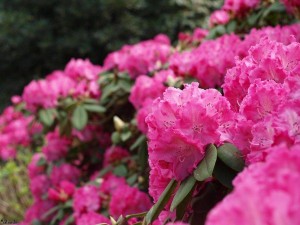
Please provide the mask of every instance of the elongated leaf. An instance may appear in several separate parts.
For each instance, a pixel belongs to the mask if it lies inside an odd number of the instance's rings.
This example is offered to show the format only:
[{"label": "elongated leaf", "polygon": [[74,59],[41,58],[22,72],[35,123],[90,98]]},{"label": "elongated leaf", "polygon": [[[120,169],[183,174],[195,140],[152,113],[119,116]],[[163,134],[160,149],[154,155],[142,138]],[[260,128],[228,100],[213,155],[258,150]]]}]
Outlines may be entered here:
[{"label": "elongated leaf", "polygon": [[236,171],[242,171],[245,165],[245,163],[242,157],[241,153],[234,145],[229,143],[226,143],[224,144],[218,148],[218,158],[220,158],[225,164],[231,168]]},{"label": "elongated leaf", "polygon": [[126,131],[122,131],[120,135],[122,141],[124,142],[128,140],[131,136],[132,134],[130,130],[124,130]]},{"label": "elongated leaf", "polygon": [[92,112],[104,113],[106,111],[105,107],[98,105],[89,104],[85,104],[84,107],[87,111]]},{"label": "elongated leaf", "polygon": [[82,130],[86,125],[88,121],[88,116],[87,112],[83,106],[82,105],[78,105],[75,109],[73,113],[72,119],[72,123],[75,128],[79,130]]},{"label": "elongated leaf", "polygon": [[162,211],[169,200],[173,192],[177,185],[177,181],[175,180],[171,180],[168,185],[165,189],[156,203],[152,207],[147,214],[145,218],[146,224],[148,225],[152,223],[159,215],[161,211]]},{"label": "elongated leaf", "polygon": [[214,170],[213,173],[214,178],[215,178],[222,184],[226,187],[230,189],[234,188],[233,187],[232,182],[235,177],[236,177],[237,174],[238,173],[227,166],[220,160],[218,159]]},{"label": "elongated leaf", "polygon": [[114,168],[113,172],[115,175],[125,177],[127,175],[128,171],[126,167],[122,164]]},{"label": "elongated leaf", "polygon": [[215,146],[211,144],[207,147],[205,156],[200,163],[194,172],[194,176],[196,180],[201,181],[203,181],[208,178],[212,176],[212,175],[217,158],[217,150]]},{"label": "elongated leaf", "polygon": [[181,183],[179,188],[172,202],[170,210],[173,211],[185,198],[192,190],[196,182],[196,179],[192,176],[190,176]]},{"label": "elongated leaf", "polygon": [[193,193],[196,186],[195,184],[194,186],[190,192],[188,194],[176,208],[176,220],[182,220],[186,212],[188,204],[190,203],[193,197]]},{"label": "elongated leaf", "polygon": [[52,109],[43,109],[39,111],[39,118],[41,122],[45,125],[49,127],[53,124],[54,120],[54,110]]},{"label": "elongated leaf", "polygon": [[142,143],[146,141],[146,136],[144,135],[140,135],[142,136],[139,136],[135,142],[131,145],[130,150],[133,150],[140,146],[141,144]]}]

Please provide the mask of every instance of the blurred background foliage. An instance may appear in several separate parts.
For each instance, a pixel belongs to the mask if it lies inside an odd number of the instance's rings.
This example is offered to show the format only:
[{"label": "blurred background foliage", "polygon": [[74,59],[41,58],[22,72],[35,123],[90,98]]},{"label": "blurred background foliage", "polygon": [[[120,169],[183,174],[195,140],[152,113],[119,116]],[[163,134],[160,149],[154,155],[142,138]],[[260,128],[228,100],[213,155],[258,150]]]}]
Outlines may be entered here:
[{"label": "blurred background foliage", "polygon": [[15,94],[21,94],[23,87],[33,79],[41,77],[56,69],[63,69],[64,65],[72,58],[89,58],[94,63],[100,64],[108,53],[119,48],[124,44],[135,43],[142,40],[151,38],[159,33],[165,33],[174,41],[180,31],[189,31],[200,26],[205,27],[209,13],[222,5],[222,0],[118,0],[91,0],[87,1],[73,0],[0,0],[0,7],[0,113],[9,102],[10,97]]}]

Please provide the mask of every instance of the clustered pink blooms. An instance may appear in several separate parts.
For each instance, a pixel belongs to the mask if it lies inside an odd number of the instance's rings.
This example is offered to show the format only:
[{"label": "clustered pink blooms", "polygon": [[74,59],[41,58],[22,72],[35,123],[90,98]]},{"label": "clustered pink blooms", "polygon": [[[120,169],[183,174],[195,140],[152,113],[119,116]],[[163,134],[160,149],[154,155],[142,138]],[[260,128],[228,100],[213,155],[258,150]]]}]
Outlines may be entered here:
[{"label": "clustered pink blooms", "polygon": [[135,78],[141,75],[160,69],[162,65],[166,63],[171,52],[171,47],[169,38],[166,36],[161,34],[156,36],[153,40],[144,41],[134,45],[127,45],[123,46],[121,50],[111,53],[107,57],[104,62],[104,69],[109,70],[115,68],[121,71],[128,72],[131,78]]},{"label": "clustered pink blooms", "polygon": [[55,71],[47,76],[45,80],[33,81],[25,87],[22,97],[23,100],[26,104],[26,108],[30,111],[34,112],[40,108],[44,108],[44,109],[56,107],[60,98],[71,96],[76,98],[79,97],[84,97],[99,98],[100,94],[99,86],[97,83],[98,78],[98,74],[104,70],[99,66],[94,65],[88,60],[76,59],[78,60],[72,59],[67,65],[64,71]]},{"label": "clustered pink blooms", "polygon": [[192,34],[180,32],[178,35],[178,40],[183,43],[186,44],[198,44],[202,42],[203,40],[208,34],[209,33],[208,30],[207,30],[200,28],[196,28],[193,32]]},{"label": "clustered pink blooms", "polygon": [[232,13],[237,16],[242,16],[246,13],[252,9],[253,9],[259,5],[261,1],[262,0],[225,0],[224,4],[222,8],[222,9]]},{"label": "clustered pink blooms", "polygon": [[300,145],[294,145],[291,150],[284,146],[277,147],[276,149],[272,149],[265,161],[251,165],[236,177],[234,181],[234,190],[220,203],[209,213],[206,225],[228,225],[226,224],[239,225],[266,224],[272,225],[281,224],[291,225],[300,223],[299,207],[300,197],[300,192],[297,186],[300,182]]},{"label": "clustered pink blooms", "polygon": [[147,126],[145,122],[146,117],[151,111],[151,107],[153,100],[161,96],[164,91],[166,90],[167,86],[166,84],[168,80],[175,78],[175,73],[171,70],[162,70],[154,74],[153,78],[149,77],[145,75],[142,75],[137,78],[135,83],[131,90],[131,95],[130,93],[129,101],[133,104],[137,111],[137,123],[138,127],[143,133],[147,133]]},{"label": "clustered pink blooms", "polygon": [[[283,142],[289,145],[299,143],[299,129],[298,125],[300,121],[299,107],[297,107],[298,102],[299,85],[298,81],[299,77],[300,59],[299,55],[300,45],[298,42],[293,42],[287,45],[275,41],[271,41],[265,36],[260,43],[250,48],[249,55],[242,60],[238,61],[236,66],[228,71],[223,85],[225,97],[229,100],[234,110],[239,113],[235,132],[236,136],[232,140],[235,145],[247,156],[248,163],[250,163],[262,160],[266,153],[264,150]],[[242,133],[247,139],[240,138]]]},{"label": "clustered pink blooms", "polygon": [[204,157],[206,145],[212,143],[218,144],[226,140],[226,131],[230,126],[229,122],[232,120],[233,116],[229,103],[217,90],[213,89],[204,90],[198,88],[197,82],[190,85],[186,85],[184,91],[170,87],[164,92],[163,97],[155,100],[152,107],[152,111],[146,119],[148,130],[147,136],[149,141],[148,152],[149,150],[149,161],[151,168],[159,168],[162,175],[172,179],[182,180],[188,176],[202,159]]},{"label": "clustered pink blooms", "polygon": [[298,11],[299,13],[300,7],[300,2],[297,0],[280,0],[285,6],[289,12],[296,13]]},{"label": "clustered pink blooms", "polygon": [[239,48],[241,41],[238,36],[233,34],[229,35],[225,35],[221,37],[214,40],[209,40],[204,42],[198,47],[189,51],[178,53],[173,54],[170,59],[170,68],[179,76],[185,76],[189,75],[198,79],[200,83],[201,87],[206,88],[214,87],[218,86],[222,84],[224,79],[224,75],[228,69],[234,66],[234,60]]},{"label": "clustered pink blooms", "polygon": [[40,130],[39,124],[31,124],[33,117],[31,116],[25,116],[20,112],[16,110],[12,107],[7,107],[4,111],[0,118],[0,159],[6,160],[10,159],[15,158],[18,147],[26,148],[30,143],[32,135]]},{"label": "clustered pink blooms", "polygon": [[211,15],[209,19],[209,23],[210,27],[212,27],[216,25],[222,24],[223,25],[228,23],[230,19],[230,16],[228,12],[224,10],[217,10],[215,11],[211,14]]}]

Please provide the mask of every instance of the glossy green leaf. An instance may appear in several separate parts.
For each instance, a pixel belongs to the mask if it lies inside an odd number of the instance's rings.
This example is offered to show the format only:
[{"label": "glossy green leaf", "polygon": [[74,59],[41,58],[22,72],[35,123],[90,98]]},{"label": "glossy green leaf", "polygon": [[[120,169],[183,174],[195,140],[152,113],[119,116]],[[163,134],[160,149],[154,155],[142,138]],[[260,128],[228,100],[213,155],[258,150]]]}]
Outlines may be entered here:
[{"label": "glossy green leaf", "polygon": [[173,180],[171,180],[163,192],[158,200],[152,207],[147,214],[145,218],[145,221],[147,225],[151,224],[153,221],[157,219],[160,213],[168,202],[171,196],[177,185],[177,181]]},{"label": "glossy green leaf", "polygon": [[45,125],[49,127],[53,124],[55,118],[55,114],[53,113],[55,113],[53,109],[43,109],[39,110],[39,118],[41,122]]},{"label": "glossy green leaf", "polygon": [[89,104],[85,104],[84,107],[87,111],[91,112],[104,113],[106,111],[105,107],[99,105]]},{"label": "glossy green leaf", "polygon": [[122,141],[124,142],[128,140],[131,136],[132,135],[131,131],[127,130],[123,131],[120,135]]},{"label": "glossy green leaf", "polygon": [[231,168],[236,171],[242,171],[245,165],[245,163],[242,156],[240,151],[232,144],[228,143],[226,143],[224,144],[218,148],[218,158],[220,158],[225,164]]},{"label": "glossy green leaf", "polygon": [[74,127],[78,130],[81,130],[87,125],[88,121],[88,116],[87,112],[83,106],[82,105],[78,105],[75,109],[72,116],[72,123]]},{"label": "glossy green leaf", "polygon": [[113,132],[111,136],[112,143],[116,145],[117,144],[121,141],[120,135],[119,132]]},{"label": "glossy green leaf", "polygon": [[230,189],[234,188],[233,187],[232,182],[235,177],[236,177],[237,174],[238,173],[227,166],[220,160],[218,159],[214,170],[213,173],[214,178],[218,180],[221,184]]},{"label": "glossy green leaf", "polygon": [[212,144],[211,144],[207,147],[206,151],[205,156],[200,163],[194,172],[194,176],[196,180],[201,181],[203,181],[208,178],[212,176],[212,175],[217,158],[217,151],[216,147]]},{"label": "glossy green leaf", "polygon": [[113,173],[118,176],[125,177],[127,175],[128,171],[126,167],[127,166],[125,166],[122,164],[114,168]]},{"label": "glossy green leaf", "polygon": [[181,183],[179,188],[176,193],[172,202],[170,210],[173,211],[185,198],[193,189],[193,188],[196,183],[196,178],[195,180],[194,176],[190,176]]},{"label": "glossy green leaf", "polygon": [[136,174],[131,175],[126,181],[127,181],[127,182],[130,186],[135,185],[133,184],[137,181],[138,175]]},{"label": "glossy green leaf", "polygon": [[135,142],[131,145],[130,150],[133,150],[140,146],[142,143],[146,141],[146,136],[144,135],[140,135],[142,136],[139,136]]}]

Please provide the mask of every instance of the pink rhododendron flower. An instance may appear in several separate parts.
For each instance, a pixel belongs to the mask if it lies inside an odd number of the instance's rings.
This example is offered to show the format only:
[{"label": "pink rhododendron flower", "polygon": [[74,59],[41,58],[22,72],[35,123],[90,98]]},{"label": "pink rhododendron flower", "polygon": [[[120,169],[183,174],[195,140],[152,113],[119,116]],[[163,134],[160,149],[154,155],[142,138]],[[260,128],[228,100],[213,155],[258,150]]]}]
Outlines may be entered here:
[{"label": "pink rhododendron flower", "polygon": [[55,204],[53,201],[45,200],[37,200],[39,201],[34,201],[33,205],[30,206],[27,210],[25,214],[24,222],[27,223],[32,224],[31,222],[35,220],[40,220],[43,222],[49,222],[53,216],[54,215],[51,215],[45,218],[43,215],[56,205]]},{"label": "pink rhododendron flower", "polygon": [[75,217],[80,217],[82,214],[94,211],[96,211],[100,208],[101,204],[99,192],[99,188],[95,186],[90,185],[86,185],[86,186],[81,187],[75,191],[73,199],[73,207],[75,215]]},{"label": "pink rhododendron flower", "polygon": [[211,15],[209,19],[209,23],[210,27],[214,27],[212,26],[217,25],[222,24],[223,25],[228,23],[230,19],[230,16],[227,11],[223,10],[218,10],[214,11]]},{"label": "pink rhododendron flower", "polygon": [[142,75],[160,68],[167,60],[171,52],[171,47],[167,37],[162,37],[164,36],[160,35],[152,40],[144,41],[134,45],[126,45],[120,50],[109,54],[104,62],[104,69],[108,70],[116,68],[120,71],[124,71],[128,72],[131,77],[135,78],[140,75]]},{"label": "pink rhododendron flower", "polygon": [[209,213],[206,225],[241,225],[266,224],[273,225],[282,224],[291,225],[300,223],[299,209],[300,195],[300,191],[296,184],[300,184],[300,146],[296,145],[290,150],[283,146],[273,149],[264,162],[254,164],[240,173],[234,181],[234,190],[220,203]]},{"label": "pink rhododendron flower", "polygon": [[46,144],[47,145],[43,146],[42,151],[46,157],[46,158],[48,161],[52,161],[57,160],[64,157],[67,153],[71,144],[71,142],[68,138],[64,137],[61,137],[58,130],[57,130],[53,132],[49,132],[46,136]]},{"label": "pink rhododendron flower", "polygon": [[112,174],[109,174],[104,177],[104,181],[102,182],[100,186],[100,190],[101,196],[103,196],[105,200],[107,196],[109,198],[114,192],[117,188],[121,186],[126,185],[126,181],[124,177],[116,177],[116,176]]},{"label": "pink rhododendron flower", "polygon": [[75,185],[72,183],[68,181],[61,181],[59,185],[59,187],[55,188],[50,188],[48,191],[48,198],[55,201],[60,201],[64,202],[71,198],[72,197],[75,190]]},{"label": "pink rhododendron flower", "polygon": [[192,34],[180,32],[178,35],[178,39],[182,42],[189,44],[192,43],[199,43],[208,35],[209,31],[201,28],[196,28],[193,32]]},{"label": "pink rhododendron flower", "polygon": [[217,91],[213,89],[205,90],[199,89],[197,82],[190,85],[186,85],[183,91],[173,88],[168,88],[165,92],[162,98],[157,98],[153,104],[152,111],[146,119],[148,126],[148,131],[147,135],[149,142],[148,148],[150,165],[153,164],[160,168],[162,174],[171,178],[175,178],[178,180],[182,180],[191,173],[204,156],[205,152],[205,145],[212,143],[221,143],[223,141],[223,132],[227,132],[225,128],[220,129],[221,125],[233,119],[233,115],[230,109],[229,102]]},{"label": "pink rhododendron flower", "polygon": [[289,12],[296,13],[298,10],[298,13],[300,8],[300,4],[299,0],[280,0],[285,6]]},{"label": "pink rhododendron flower", "polygon": [[110,216],[111,214],[114,218],[118,218],[121,215],[126,216],[124,215],[134,214],[136,213],[148,211],[151,207],[152,205],[150,199],[147,194],[142,192],[137,188],[124,185],[125,186],[121,186],[112,193],[112,196],[109,204],[109,208]]},{"label": "pink rhododendron flower", "polygon": [[59,166],[54,166],[50,175],[50,177],[51,181],[54,186],[59,186],[60,182],[64,180],[71,182],[75,184],[78,182],[80,175],[80,170],[74,166],[71,165],[66,163]]},{"label": "pink rhododendron flower", "polygon": [[238,16],[242,16],[246,13],[252,9],[253,9],[259,5],[261,0],[225,0],[224,4],[222,8],[227,11],[231,12]]},{"label": "pink rhododendron flower", "polygon": [[118,162],[124,158],[130,156],[129,152],[125,149],[118,146],[111,146],[110,148],[106,149],[104,157],[104,166],[108,166],[109,164],[113,164]]},{"label": "pink rhododendron flower", "polygon": [[33,195],[34,199],[38,200],[42,200],[44,195],[47,194],[49,187],[50,189],[51,183],[49,179],[46,175],[39,175],[37,176],[36,176],[30,180],[30,188],[31,192]]},{"label": "pink rhododendron flower", "polygon": [[93,212],[89,212],[82,215],[76,220],[76,224],[79,225],[94,225],[98,224],[103,223],[111,224],[110,220],[106,217],[100,214]]}]

